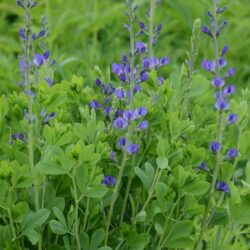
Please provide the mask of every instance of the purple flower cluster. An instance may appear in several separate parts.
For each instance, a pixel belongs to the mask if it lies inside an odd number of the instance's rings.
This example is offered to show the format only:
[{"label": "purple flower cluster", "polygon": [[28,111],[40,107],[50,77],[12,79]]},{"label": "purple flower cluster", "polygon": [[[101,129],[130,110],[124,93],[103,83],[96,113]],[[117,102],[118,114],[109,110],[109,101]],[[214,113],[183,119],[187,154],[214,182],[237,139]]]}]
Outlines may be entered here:
[{"label": "purple flower cluster", "polygon": [[[217,50],[215,54],[215,60],[209,60],[207,59],[202,61],[201,65],[203,69],[214,75],[211,81],[211,85],[217,90],[214,95],[215,101],[215,109],[219,111],[220,119],[222,119],[223,112],[229,111],[229,97],[235,93],[235,85],[231,84],[227,84],[226,82],[231,80],[231,78],[235,73],[235,67],[229,67],[226,58],[227,53],[228,55],[229,48],[226,44],[219,52],[217,47],[218,45],[217,40],[220,35],[222,30],[227,24],[225,20],[221,23],[217,20],[219,15],[227,9],[225,7],[217,9],[214,14],[209,11],[208,14],[211,28],[206,26],[202,26],[202,32],[207,35],[214,40],[215,48]],[[222,149],[221,141],[211,141],[209,147],[209,148],[212,153],[219,154]],[[232,159],[238,156],[238,150],[233,148],[229,148],[227,152],[225,159]],[[230,190],[228,184],[222,181],[216,185],[217,190],[228,193]],[[231,125],[237,122],[238,115],[234,113],[229,113],[227,116],[227,125]],[[202,162],[198,169],[207,170],[206,162]],[[220,124],[219,132],[220,134],[222,129]]]}]

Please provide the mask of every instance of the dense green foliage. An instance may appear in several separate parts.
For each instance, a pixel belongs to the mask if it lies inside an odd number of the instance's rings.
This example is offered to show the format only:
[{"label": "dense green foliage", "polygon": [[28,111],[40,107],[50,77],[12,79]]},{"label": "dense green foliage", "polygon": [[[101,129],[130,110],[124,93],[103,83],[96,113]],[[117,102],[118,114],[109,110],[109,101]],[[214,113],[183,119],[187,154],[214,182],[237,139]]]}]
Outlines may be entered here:
[{"label": "dense green foliage", "polygon": [[[134,96],[133,107],[147,107],[149,128],[139,132],[131,124],[131,130],[137,131],[129,137],[141,146],[138,154],[126,155],[117,145],[117,141],[125,133],[114,128],[112,115],[107,117],[101,109],[91,109],[88,103],[94,99],[103,102],[105,98],[95,85],[96,77],[119,88],[121,84],[110,71],[111,62],[118,62],[122,53],[129,51],[129,33],[122,28],[127,19],[124,13],[126,6],[124,0],[44,0],[33,12],[35,31],[39,32],[41,14],[48,17],[50,35],[47,39],[51,57],[56,59],[53,73],[46,63],[30,76],[35,96],[26,95],[18,85],[20,81],[18,56],[21,52],[20,39],[17,32],[22,23],[22,9],[15,6],[14,1],[2,0],[0,6],[0,194],[0,250],[42,249],[49,250],[111,250],[134,250],[195,249],[201,230],[201,223],[208,200],[211,207],[206,230],[203,236],[203,249],[220,250],[248,250],[250,245],[250,101],[250,64],[250,50],[248,44],[250,37],[250,4],[248,0],[222,1],[221,5],[227,3],[228,10],[225,15],[229,22],[227,29],[220,37],[220,46],[230,45],[228,64],[236,67],[238,73],[231,79],[236,86],[236,93],[230,100],[230,111],[239,115],[237,123],[231,126],[226,125],[226,113],[214,110],[214,91],[209,73],[199,69],[203,58],[213,59],[213,43],[201,35],[199,18],[206,24],[206,11],[211,8],[211,1],[184,0],[163,1],[157,9],[155,24],[162,22],[164,26],[155,50],[157,57],[169,55],[171,63],[165,68],[150,71],[148,80],[142,84],[142,91]],[[218,179],[227,182],[230,188],[230,194],[214,190],[209,198],[216,157],[209,149],[209,143],[217,137],[218,117],[222,119],[223,145]],[[118,176],[124,162],[124,168],[119,185],[109,187],[101,184],[104,175]],[[138,0],[139,9],[136,13],[136,21],[146,21],[145,13],[149,6],[149,1]],[[112,98],[113,108],[129,109],[131,104]],[[224,157],[230,147],[240,150],[236,158],[228,159]],[[107,219],[115,192],[118,192],[109,226]],[[44,79],[48,72],[54,78],[51,88]],[[208,164],[209,172],[197,169],[204,160]],[[36,116],[33,123],[24,115],[24,111]],[[157,74],[165,77],[164,84],[158,85]],[[13,134],[23,133],[24,139],[13,139]],[[46,122],[46,115],[53,113],[57,114]],[[194,62],[194,67],[188,66],[190,61]],[[110,157],[115,150],[115,160]],[[140,58],[136,58],[136,63],[140,64]]]}]

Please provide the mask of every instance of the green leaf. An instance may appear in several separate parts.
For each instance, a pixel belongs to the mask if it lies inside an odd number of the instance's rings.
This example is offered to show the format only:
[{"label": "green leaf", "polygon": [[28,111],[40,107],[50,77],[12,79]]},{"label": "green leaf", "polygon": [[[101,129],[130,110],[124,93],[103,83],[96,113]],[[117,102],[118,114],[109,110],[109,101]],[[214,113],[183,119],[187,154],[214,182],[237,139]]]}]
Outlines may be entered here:
[{"label": "green leaf", "polygon": [[60,235],[66,234],[68,233],[68,229],[64,224],[59,221],[53,220],[51,220],[49,224],[50,227],[53,233]]},{"label": "green leaf", "polygon": [[[138,167],[137,166],[134,170],[136,174],[142,182],[146,187],[149,190],[151,186],[152,182],[153,176],[148,176],[143,170]],[[149,163],[145,163],[148,164],[149,167],[150,165]]]},{"label": "green leaf", "polygon": [[240,143],[240,152],[242,156],[244,156],[248,154],[250,150],[250,143],[249,145],[250,137],[250,131],[247,131],[243,132],[240,136],[239,145]]},{"label": "green leaf", "polygon": [[192,239],[189,237],[193,229],[193,223],[190,221],[186,221],[182,222],[177,222],[171,226],[173,227],[171,228],[165,245],[163,246],[170,248],[186,248],[191,247],[193,243]]},{"label": "green leaf", "polygon": [[200,195],[204,194],[208,191],[210,184],[208,182],[200,180],[196,180],[196,181],[189,183],[185,184],[183,188],[183,190],[184,194],[192,196]]},{"label": "green leaf", "polygon": [[24,234],[29,240],[33,245],[36,245],[37,241],[38,243],[39,238],[39,234],[33,229],[28,229],[24,231]]},{"label": "green leaf", "polygon": [[241,202],[239,204],[232,206],[232,219],[236,221],[237,223],[242,224],[250,224],[250,215],[249,211],[250,205],[250,196],[249,194],[246,196],[241,198]]},{"label": "green leaf", "polygon": [[72,133],[70,132],[68,132],[64,134],[56,141],[57,142],[53,145],[56,146],[62,146],[69,143],[72,139]]},{"label": "green leaf", "polygon": [[53,211],[57,219],[67,228],[67,222],[62,212],[56,207],[55,208],[54,206]]},{"label": "green leaf", "polygon": [[128,245],[129,244],[131,250],[141,250],[145,249],[145,247],[149,244],[150,240],[150,236],[146,233],[138,234],[135,232],[131,232],[129,235]]},{"label": "green leaf", "polygon": [[84,196],[91,198],[100,198],[104,196],[108,191],[107,187],[106,187],[103,185],[100,185],[96,186],[92,188],[88,187],[86,190],[86,195]]},{"label": "green leaf", "polygon": [[203,75],[199,74],[198,74],[193,77],[190,87],[190,90],[188,94],[189,98],[198,96],[206,92],[208,89],[210,85],[210,83]]},{"label": "green leaf", "polygon": [[102,242],[104,239],[105,233],[103,228],[99,228],[101,229],[97,229],[93,234],[91,238],[89,249],[90,250],[96,250],[98,246],[100,246]]},{"label": "green leaf", "polygon": [[168,159],[165,157],[161,157],[163,156],[159,157],[158,157],[156,161],[157,161],[157,164],[160,169],[166,169],[171,170],[168,164]]},{"label": "green leaf", "polygon": [[88,175],[88,170],[86,166],[82,165],[81,165],[77,167],[75,174],[76,182],[82,194],[85,190],[87,185]]},{"label": "green leaf", "polygon": [[48,218],[50,214],[50,211],[44,208],[36,212],[32,212],[32,211],[27,214],[24,219],[24,228],[25,230],[30,229],[34,229],[42,225]]},{"label": "green leaf", "polygon": [[250,161],[248,161],[246,165],[245,171],[246,175],[246,183],[247,181],[250,185]]}]

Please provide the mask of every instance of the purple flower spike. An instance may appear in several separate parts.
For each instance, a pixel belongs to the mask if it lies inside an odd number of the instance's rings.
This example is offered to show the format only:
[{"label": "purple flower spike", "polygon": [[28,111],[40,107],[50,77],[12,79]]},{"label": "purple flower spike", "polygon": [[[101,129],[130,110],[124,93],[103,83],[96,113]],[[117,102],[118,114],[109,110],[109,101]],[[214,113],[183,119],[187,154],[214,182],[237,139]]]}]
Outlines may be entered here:
[{"label": "purple flower spike", "polygon": [[132,144],[128,145],[127,151],[129,155],[130,153],[130,155],[138,153],[139,149],[139,145],[137,144]]},{"label": "purple flower spike", "polygon": [[143,64],[144,68],[149,69],[150,69],[154,68],[155,64],[154,66],[154,61],[150,58],[146,58],[144,59],[143,60]]},{"label": "purple flower spike", "polygon": [[20,28],[18,33],[20,38],[24,40],[26,39],[26,36],[23,29],[21,28]]},{"label": "purple flower spike", "polygon": [[211,79],[213,80],[211,82],[214,87],[222,88],[220,87],[224,86],[225,82],[223,79],[218,77],[218,78]]},{"label": "purple flower spike", "polygon": [[233,85],[229,85],[225,87],[223,91],[224,95],[228,96],[234,94],[235,90],[235,86]]},{"label": "purple flower spike", "polygon": [[33,60],[33,63],[38,67],[42,66],[45,62],[45,60],[46,60],[44,55],[40,54],[36,54]]},{"label": "purple flower spike", "polygon": [[114,120],[114,128],[117,129],[121,129],[126,128],[128,124],[126,120],[120,117]]},{"label": "purple flower spike", "polygon": [[138,107],[137,109],[136,107],[135,114],[135,115],[137,118],[142,117],[147,115],[147,109],[144,107]]},{"label": "purple flower spike", "polygon": [[136,52],[138,53],[142,53],[146,52],[146,47],[145,43],[144,43],[140,41],[138,42],[136,42]]},{"label": "purple flower spike", "polygon": [[230,188],[227,183],[224,182],[224,181],[220,181],[222,182],[217,183],[216,189],[223,192],[228,193],[230,193]]},{"label": "purple flower spike", "polygon": [[105,177],[101,180],[101,184],[102,184],[108,187],[114,187],[116,183],[116,180],[114,176],[103,176]]},{"label": "purple flower spike", "polygon": [[236,149],[231,148],[227,151],[227,155],[230,159],[235,158],[238,154],[238,150]]},{"label": "purple flower spike", "polygon": [[119,139],[118,142],[118,147],[122,149],[123,148],[125,147],[126,143],[126,138],[123,137]]},{"label": "purple flower spike", "polygon": [[96,100],[93,100],[89,102],[90,109],[91,108],[95,110],[99,108],[101,108],[101,107],[100,103]]},{"label": "purple flower spike", "polygon": [[197,167],[200,169],[204,171],[209,171],[209,170],[205,162],[203,162]]},{"label": "purple flower spike", "polygon": [[229,68],[227,73],[229,78],[230,77],[231,77],[235,74],[236,70],[235,68]]},{"label": "purple flower spike", "polygon": [[160,59],[160,65],[162,66],[166,66],[169,62],[169,58],[168,57],[164,57]]},{"label": "purple flower spike", "polygon": [[223,99],[219,100],[218,99],[215,105],[215,108],[220,111],[224,111],[228,109],[229,107],[229,105],[227,101]]},{"label": "purple flower spike", "polygon": [[204,70],[211,72],[215,71],[216,65],[217,64],[213,61],[207,60],[203,60],[201,65]]},{"label": "purple flower spike", "polygon": [[115,92],[116,97],[119,99],[125,99],[126,97],[126,92],[122,89],[116,89]]},{"label": "purple flower spike", "polygon": [[219,152],[221,149],[221,144],[219,142],[215,141],[210,143],[210,147],[209,147],[211,152]]},{"label": "purple flower spike", "polygon": [[126,121],[131,121],[135,120],[136,117],[134,111],[132,110],[126,110],[125,112],[124,110],[123,117]]},{"label": "purple flower spike", "polygon": [[139,131],[144,130],[148,128],[148,121],[145,120],[145,121],[140,122],[137,127],[138,132]]},{"label": "purple flower spike", "polygon": [[225,67],[227,65],[227,61],[223,58],[221,58],[220,57],[219,62],[220,67]]},{"label": "purple flower spike", "polygon": [[207,35],[211,37],[213,37],[211,30],[207,27],[205,26],[202,27],[202,32]]},{"label": "purple flower spike", "polygon": [[238,116],[239,115],[235,114],[232,113],[227,116],[227,121],[228,125],[231,125],[237,122],[238,118]]}]

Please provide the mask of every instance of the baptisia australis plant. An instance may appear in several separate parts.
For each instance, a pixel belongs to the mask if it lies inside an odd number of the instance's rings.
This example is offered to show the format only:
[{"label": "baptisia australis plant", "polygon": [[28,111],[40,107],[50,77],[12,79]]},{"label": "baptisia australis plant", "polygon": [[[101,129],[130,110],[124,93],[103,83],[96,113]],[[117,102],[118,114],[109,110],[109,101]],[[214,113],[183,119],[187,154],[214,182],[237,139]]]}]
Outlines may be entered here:
[{"label": "baptisia australis plant", "polygon": [[[34,181],[34,192],[35,196],[34,201],[36,211],[40,210],[42,205],[39,196],[39,189],[40,181],[35,167],[34,156],[34,147],[37,140],[35,133],[36,128],[36,124],[39,124],[38,119],[39,115],[36,114],[37,110],[35,110],[37,85],[40,80],[39,75],[39,71],[45,64],[49,67],[55,63],[50,60],[50,52],[45,49],[45,37],[47,36],[47,32],[44,19],[42,22],[43,29],[36,33],[32,31],[32,19],[31,12],[38,4],[37,2],[28,0],[18,0],[16,4],[24,10],[24,27],[20,28],[18,33],[22,43],[22,52],[20,56],[20,72],[22,79],[21,86],[27,98],[27,110],[24,111],[24,114],[27,119],[28,125],[28,132],[27,136],[20,133],[12,135],[14,140],[18,139],[24,142],[27,142],[30,171]],[[44,123],[48,123],[55,115],[54,111],[49,114],[44,113],[40,116],[44,119]],[[40,232],[38,248],[42,250],[42,232]],[[51,87],[52,86],[52,82],[50,78],[45,79]],[[37,47],[41,48],[43,52],[36,53]]]},{"label": "baptisia australis plant", "polygon": [[[226,9],[226,7],[219,7],[219,0],[213,0],[213,12],[208,11],[210,27],[204,26],[202,28],[202,32],[208,36],[212,40],[214,49],[214,60],[209,60],[207,59],[202,62],[202,68],[206,71],[210,72],[212,76],[211,84],[215,91],[214,97],[215,99],[215,103],[214,107],[218,114],[217,134],[215,140],[210,142],[209,149],[211,153],[215,155],[214,167],[211,171],[213,171],[213,175],[208,193],[207,203],[201,225],[201,229],[198,241],[196,247],[197,250],[202,249],[203,243],[203,238],[206,232],[210,220],[213,215],[213,211],[210,210],[214,205],[214,200],[216,197],[216,190],[223,193],[230,193],[230,188],[228,183],[221,179],[220,174],[220,167],[223,160],[222,153],[223,149],[223,136],[224,124],[230,126],[237,122],[237,114],[230,113],[229,108],[230,110],[229,100],[230,96],[234,94],[235,90],[235,86],[230,83],[236,69],[232,67],[227,68],[227,63],[226,56],[229,50],[229,46],[224,46],[220,51],[219,44],[219,38],[223,29],[224,29],[227,24],[225,20],[221,22],[219,18]],[[230,160],[238,156],[238,149],[231,148],[227,150],[227,154],[224,158],[224,160]],[[199,167],[201,170],[210,171],[206,163],[203,161]],[[216,204],[213,210],[216,209]]]},{"label": "baptisia australis plant", "polygon": [[[103,83],[101,79],[97,78],[96,80],[96,84],[102,91],[105,96],[105,101],[101,104],[96,100],[92,100],[89,104],[92,109],[102,109],[105,115],[110,118],[115,130],[120,131],[121,136],[118,140],[118,146],[123,152],[123,156],[120,164],[118,176],[116,178],[112,176],[105,176],[101,183],[105,185],[114,188],[108,213],[106,222],[105,239],[105,246],[108,242],[109,230],[114,208],[118,195],[122,178],[126,164],[129,158],[138,154],[140,150],[140,146],[136,138],[139,132],[147,129],[149,125],[148,121],[143,118],[147,115],[148,111],[146,107],[134,107],[134,97],[137,93],[142,91],[142,86],[149,78],[149,72],[153,69],[157,70],[165,66],[169,63],[169,59],[165,57],[159,59],[153,56],[153,51],[152,46],[156,44],[156,39],[163,25],[158,25],[155,31],[153,30],[153,20],[150,21],[150,42],[149,48],[143,41],[136,41],[136,37],[134,27],[135,18],[134,14],[137,8],[132,2],[131,0],[127,0],[128,10],[126,14],[129,18],[129,24],[125,24],[125,28],[129,31],[130,37],[130,50],[129,55],[123,54],[121,58],[121,64],[113,63],[111,70],[113,74],[117,77],[118,81],[121,81],[121,86],[116,88],[109,84]],[[128,193],[133,176],[133,173],[129,179],[123,204],[123,206],[120,218],[120,223],[122,223],[128,197]],[[147,31],[147,26],[141,22],[139,24],[140,30],[139,35]],[[156,1],[151,1],[151,14],[148,14],[150,18]],[[111,157],[115,160],[115,155],[113,151]],[[149,50],[151,57],[146,57]],[[160,77],[160,83],[163,83],[163,79]],[[115,107],[115,104],[119,106],[119,108]],[[125,107],[125,109],[121,109],[120,107]]]}]

